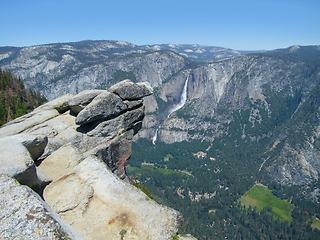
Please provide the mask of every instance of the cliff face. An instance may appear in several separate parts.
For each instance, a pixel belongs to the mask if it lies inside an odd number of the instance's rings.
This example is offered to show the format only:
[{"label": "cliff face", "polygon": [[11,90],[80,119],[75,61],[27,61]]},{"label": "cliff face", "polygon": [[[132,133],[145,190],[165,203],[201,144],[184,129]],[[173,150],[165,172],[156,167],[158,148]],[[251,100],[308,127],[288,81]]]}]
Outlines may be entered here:
[{"label": "cliff face", "polygon": [[[171,239],[177,232],[182,222],[182,216],[176,211],[170,208],[159,205],[134,186],[130,184],[125,172],[125,166],[131,154],[131,145],[133,136],[141,129],[145,109],[142,98],[152,94],[152,89],[149,83],[136,83],[126,80],[119,83],[108,90],[95,90],[82,92],[74,96],[69,94],[47,103],[41,106],[30,113],[12,121],[0,129],[1,153],[0,161],[1,185],[0,196],[1,200],[0,221],[1,237],[6,238],[29,239],[42,239],[46,238],[59,239],[69,238],[74,239]],[[33,191],[29,187],[39,192],[45,202]]]},{"label": "cliff face", "polygon": [[[319,47],[295,47],[262,54],[255,54],[209,64],[190,70],[187,95],[188,99],[186,104],[182,109],[165,120],[158,132],[158,140],[170,143],[197,139],[212,142],[223,139],[236,148],[249,147],[254,143],[264,142],[260,154],[260,158],[251,162],[261,161],[262,169],[266,170],[273,180],[288,185],[303,185],[318,180],[319,168],[319,152],[317,140],[319,138],[318,103],[319,98],[318,87],[320,79],[319,73],[320,69],[319,63],[320,55]],[[144,126],[148,126],[147,122]]]}]

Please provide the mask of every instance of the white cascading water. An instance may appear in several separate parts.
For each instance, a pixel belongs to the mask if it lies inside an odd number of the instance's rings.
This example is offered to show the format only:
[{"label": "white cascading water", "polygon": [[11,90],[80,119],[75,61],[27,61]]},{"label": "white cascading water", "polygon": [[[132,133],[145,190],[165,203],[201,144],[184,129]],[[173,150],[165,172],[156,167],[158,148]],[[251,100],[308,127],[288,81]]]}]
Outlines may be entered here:
[{"label": "white cascading water", "polygon": [[188,76],[187,78],[184,85],[183,90],[181,95],[180,100],[178,104],[173,106],[173,108],[169,110],[169,114],[168,114],[167,118],[174,112],[182,108],[185,104],[187,100],[187,90],[188,80]]},{"label": "white cascading water", "polygon": [[156,139],[157,141],[158,130],[160,129],[161,125],[156,129],[156,130],[155,134],[153,138],[152,142],[155,146]]},{"label": "white cascading water", "polygon": [[[184,85],[180,99],[179,103],[175,105],[170,109],[169,108],[169,113],[167,117],[168,119],[172,113],[182,108],[185,104],[187,100],[187,92],[188,80],[188,76],[187,78]],[[161,124],[156,130],[155,134],[153,138],[152,142],[155,146],[156,139],[157,141],[158,131],[161,128]]]}]

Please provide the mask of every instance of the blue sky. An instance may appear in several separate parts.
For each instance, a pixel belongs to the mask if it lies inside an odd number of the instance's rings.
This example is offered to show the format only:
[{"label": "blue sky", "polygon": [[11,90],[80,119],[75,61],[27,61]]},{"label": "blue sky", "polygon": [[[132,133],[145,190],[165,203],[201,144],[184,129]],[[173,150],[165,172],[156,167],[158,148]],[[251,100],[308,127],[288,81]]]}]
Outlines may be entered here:
[{"label": "blue sky", "polygon": [[85,40],[120,40],[139,45],[168,43],[183,44],[195,44],[224,47],[239,50],[268,50],[287,47],[293,45],[320,45],[320,0],[160,0],[91,0],[87,1],[81,0],[0,0],[0,46],[27,46],[60,42],[69,42]]}]

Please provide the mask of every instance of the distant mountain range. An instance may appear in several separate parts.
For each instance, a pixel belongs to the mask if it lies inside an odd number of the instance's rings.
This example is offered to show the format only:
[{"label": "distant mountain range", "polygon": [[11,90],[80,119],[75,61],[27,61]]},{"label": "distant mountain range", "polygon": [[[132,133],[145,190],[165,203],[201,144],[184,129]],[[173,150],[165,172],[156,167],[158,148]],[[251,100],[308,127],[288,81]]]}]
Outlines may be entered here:
[{"label": "distant mountain range", "polygon": [[194,61],[205,62],[210,62],[238,56],[253,53],[260,52],[264,51],[241,51],[229,49],[221,47],[203,46],[195,44],[194,45],[184,44],[161,44],[159,45],[151,45],[141,46],[148,49],[157,50],[164,50],[173,51]]}]

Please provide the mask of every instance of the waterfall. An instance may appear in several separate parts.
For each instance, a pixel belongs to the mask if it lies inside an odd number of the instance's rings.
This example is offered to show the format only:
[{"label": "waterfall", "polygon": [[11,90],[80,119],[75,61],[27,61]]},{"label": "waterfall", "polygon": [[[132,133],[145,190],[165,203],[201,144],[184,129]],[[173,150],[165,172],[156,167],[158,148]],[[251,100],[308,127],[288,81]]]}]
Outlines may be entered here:
[{"label": "waterfall", "polygon": [[156,129],[156,130],[155,134],[153,138],[152,142],[155,146],[156,139],[157,141],[158,130],[160,129],[161,125]]},{"label": "waterfall", "polygon": [[[190,77],[187,77],[183,88],[179,103],[172,106],[173,107],[169,109],[169,115],[168,113],[167,118],[169,118],[172,113],[175,112],[180,109],[184,106],[187,100],[187,94],[188,78]],[[158,131],[161,127],[161,125],[158,125],[160,126],[156,129],[155,134],[152,140],[152,144],[153,142],[154,146],[157,139],[158,135]]]},{"label": "waterfall", "polygon": [[187,98],[187,90],[188,80],[188,76],[187,78],[184,85],[182,93],[180,99],[179,103],[175,105],[173,105],[172,109],[169,110],[169,114],[168,114],[167,118],[174,112],[180,109],[185,105]]}]

